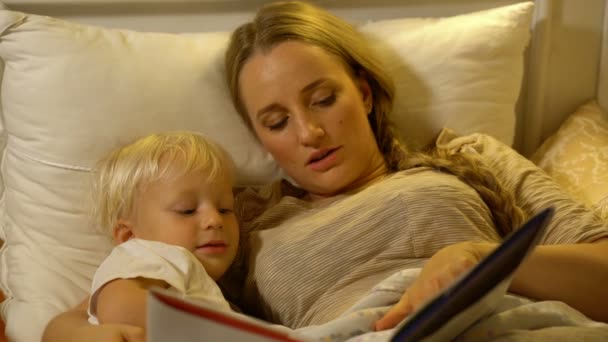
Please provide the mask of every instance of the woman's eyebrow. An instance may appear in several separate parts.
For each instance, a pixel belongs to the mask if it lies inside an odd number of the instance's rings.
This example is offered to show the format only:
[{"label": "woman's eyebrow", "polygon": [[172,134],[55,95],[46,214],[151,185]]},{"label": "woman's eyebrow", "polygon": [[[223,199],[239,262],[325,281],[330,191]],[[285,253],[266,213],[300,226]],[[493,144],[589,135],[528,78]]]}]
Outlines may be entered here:
[{"label": "woman's eyebrow", "polygon": [[268,112],[275,110],[278,110],[282,108],[279,104],[275,103],[272,103],[268,105],[259,110],[256,114],[256,118],[258,118],[265,113]]},{"label": "woman's eyebrow", "polygon": [[319,85],[327,81],[329,79],[325,78],[321,78],[305,86],[300,92],[303,93],[311,91]]},{"label": "woman's eyebrow", "polygon": [[[300,90],[300,93],[305,93],[310,91],[314,89],[320,85],[321,84],[329,80],[328,78],[321,78],[312,82],[304,87]],[[267,112],[275,110],[282,108],[279,104],[275,103],[272,103],[268,105],[257,111],[256,116],[256,118]]]}]

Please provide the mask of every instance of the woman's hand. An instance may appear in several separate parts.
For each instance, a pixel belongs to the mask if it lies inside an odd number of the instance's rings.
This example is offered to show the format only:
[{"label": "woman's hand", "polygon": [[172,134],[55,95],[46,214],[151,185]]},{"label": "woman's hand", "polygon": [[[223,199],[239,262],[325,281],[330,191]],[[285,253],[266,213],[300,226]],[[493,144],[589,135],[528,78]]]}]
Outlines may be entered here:
[{"label": "woman's hand", "polygon": [[376,330],[381,330],[393,328],[407,316],[418,309],[440,292],[443,289],[447,287],[463,274],[479,262],[483,256],[477,244],[467,242],[463,242],[443,248],[430,258],[423,268],[419,276],[416,280],[406,291],[398,303],[389,310],[381,319],[377,321],[375,326]]}]

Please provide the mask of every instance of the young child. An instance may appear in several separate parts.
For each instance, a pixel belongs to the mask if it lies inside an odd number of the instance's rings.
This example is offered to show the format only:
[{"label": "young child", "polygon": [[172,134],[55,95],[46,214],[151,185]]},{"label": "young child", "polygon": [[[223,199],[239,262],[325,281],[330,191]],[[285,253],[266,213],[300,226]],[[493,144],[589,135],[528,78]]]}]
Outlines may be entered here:
[{"label": "young child", "polygon": [[190,132],[170,132],[146,136],[114,151],[100,161],[94,191],[96,219],[101,228],[112,236],[117,245],[94,275],[88,312],[90,323],[123,323],[145,327],[147,291],[152,285],[167,288],[189,298],[211,301],[221,308],[231,310],[215,281],[225,273],[237,254],[239,235],[238,223],[233,210],[233,165],[227,153],[218,146],[198,134]]}]

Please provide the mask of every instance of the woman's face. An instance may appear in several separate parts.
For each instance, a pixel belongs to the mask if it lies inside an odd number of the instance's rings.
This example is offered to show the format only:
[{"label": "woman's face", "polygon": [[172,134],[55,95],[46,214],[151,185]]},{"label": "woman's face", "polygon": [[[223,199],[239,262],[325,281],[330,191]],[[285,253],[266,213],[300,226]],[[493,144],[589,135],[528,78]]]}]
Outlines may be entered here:
[{"label": "woman's face", "polygon": [[368,121],[368,115],[372,107],[372,94],[366,79],[351,75],[337,57],[315,46],[299,42],[283,42],[268,52],[254,54],[243,66],[239,79],[241,96],[255,132],[261,142],[290,177],[313,196],[330,196],[360,187],[385,174],[386,168],[383,157],[379,151]]}]

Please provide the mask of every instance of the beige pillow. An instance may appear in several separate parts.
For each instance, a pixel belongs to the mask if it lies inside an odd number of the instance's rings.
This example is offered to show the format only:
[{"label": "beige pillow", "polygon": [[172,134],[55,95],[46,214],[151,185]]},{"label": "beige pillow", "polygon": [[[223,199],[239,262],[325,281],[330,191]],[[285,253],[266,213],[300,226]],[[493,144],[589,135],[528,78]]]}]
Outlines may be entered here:
[{"label": "beige pillow", "polygon": [[593,241],[602,238],[608,238],[608,225],[597,213],[575,199],[539,167],[510,147],[490,136],[483,134],[473,134],[465,136],[459,136],[449,130],[443,130],[437,140],[438,148],[446,150],[450,153],[464,153],[476,155],[493,170],[504,186],[513,193],[518,204],[528,216],[533,216],[549,206],[555,207],[555,214],[547,228],[541,240],[541,244],[551,244]]},{"label": "beige pillow", "polygon": [[602,111],[597,102],[593,100],[585,104],[567,118],[560,127],[558,131],[546,140],[530,159],[547,172],[559,184],[577,199],[586,204],[607,210],[605,207],[608,200],[608,113]]}]

